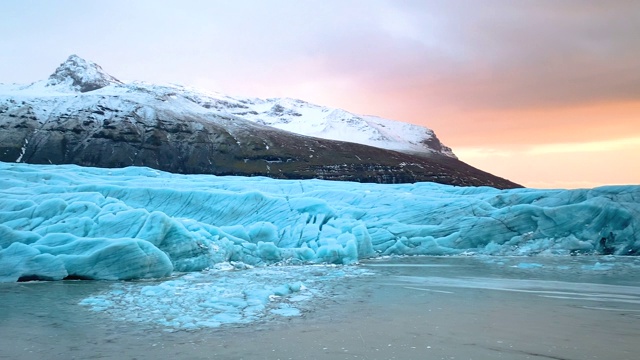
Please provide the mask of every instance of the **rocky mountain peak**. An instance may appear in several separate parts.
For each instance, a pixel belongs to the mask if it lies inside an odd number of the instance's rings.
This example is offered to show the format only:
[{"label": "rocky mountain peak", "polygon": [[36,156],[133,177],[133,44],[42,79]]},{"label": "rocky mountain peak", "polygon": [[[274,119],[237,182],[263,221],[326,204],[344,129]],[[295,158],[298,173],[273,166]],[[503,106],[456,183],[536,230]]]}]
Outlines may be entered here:
[{"label": "rocky mountain peak", "polygon": [[82,93],[99,89],[112,84],[122,84],[122,82],[104,71],[99,65],[90,61],[84,59],[76,55],[70,55],[66,61],[62,63],[48,79],[47,86],[67,86],[72,90],[82,92]]},{"label": "rocky mountain peak", "polygon": [[226,95],[205,93],[179,86],[138,83],[125,84],[107,73],[97,64],[72,55],[46,80],[20,87],[9,87],[0,94],[0,161],[42,164],[72,164],[102,167],[146,166],[173,173],[260,176],[288,179],[314,178],[347,181],[397,183],[430,181],[460,186],[491,186],[499,188],[511,188],[519,185],[474,168],[456,159],[451,150],[440,143],[432,130],[419,126],[312,104],[300,100],[235,98]]}]

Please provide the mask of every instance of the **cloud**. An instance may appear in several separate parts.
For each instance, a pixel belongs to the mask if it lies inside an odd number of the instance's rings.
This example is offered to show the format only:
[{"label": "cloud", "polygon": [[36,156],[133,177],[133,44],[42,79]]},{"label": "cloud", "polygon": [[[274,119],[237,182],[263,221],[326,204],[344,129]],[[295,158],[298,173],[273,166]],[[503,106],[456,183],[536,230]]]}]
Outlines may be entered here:
[{"label": "cloud", "polygon": [[548,154],[571,153],[576,153],[607,152],[621,150],[627,150],[636,152],[640,150],[640,137],[631,138],[581,143],[563,143],[557,144],[537,145],[527,151],[528,154],[533,155]]},{"label": "cloud", "polygon": [[353,31],[328,33],[321,53],[328,73],[339,73],[356,78],[365,87],[380,89],[390,94],[397,93],[428,99],[433,103],[442,102],[464,109],[484,109],[574,105],[597,101],[640,99],[640,37],[640,3],[629,1],[608,2],[588,1],[522,1],[516,2],[494,1],[451,1],[447,2],[402,1],[386,3],[378,9],[390,8],[389,15],[369,14],[374,19],[369,26],[355,27]]},{"label": "cloud", "polygon": [[504,177],[528,187],[545,188],[567,188],[592,187],[607,184],[640,184],[640,137],[581,143],[559,143],[543,145],[501,146],[500,144],[475,147],[464,147],[453,150],[461,160],[486,171]]},{"label": "cloud", "polygon": [[519,154],[512,149],[500,149],[488,147],[462,147],[460,148],[456,148],[455,153],[459,158],[470,159],[486,159],[490,158],[494,159],[499,158],[511,158],[515,157]]},{"label": "cloud", "polygon": [[367,114],[420,124],[435,129],[439,138],[463,159],[470,158],[477,167],[519,181],[582,181],[638,183],[640,158],[614,139],[640,138],[640,2],[633,0],[518,0],[412,0],[324,0],[206,1],[112,0],[108,1],[36,0],[6,2],[0,15],[0,48],[0,82],[29,82],[45,78],[72,52],[99,63],[106,71],[121,79],[179,83],[239,95],[267,97],[287,96]]},{"label": "cloud", "polygon": [[[299,88],[298,83],[310,83],[332,78],[335,84],[354,84],[348,88],[318,88],[317,93],[360,93],[369,98],[385,98],[435,108],[471,110],[561,106],[603,101],[640,100],[640,3],[633,1],[566,0],[562,1],[453,0],[449,1],[364,0],[358,1],[185,1],[180,2],[118,1],[81,3],[61,0],[55,4],[40,0],[37,6],[19,3],[9,4],[0,16],[0,27],[7,35],[0,42],[8,51],[0,57],[1,68],[11,68],[8,63],[21,64],[20,69],[1,71],[0,81],[33,81],[48,75],[68,54],[76,52],[99,63],[122,78],[204,84],[241,93],[246,89],[272,87],[275,91]],[[28,77],[28,72],[37,68],[43,75]]]}]

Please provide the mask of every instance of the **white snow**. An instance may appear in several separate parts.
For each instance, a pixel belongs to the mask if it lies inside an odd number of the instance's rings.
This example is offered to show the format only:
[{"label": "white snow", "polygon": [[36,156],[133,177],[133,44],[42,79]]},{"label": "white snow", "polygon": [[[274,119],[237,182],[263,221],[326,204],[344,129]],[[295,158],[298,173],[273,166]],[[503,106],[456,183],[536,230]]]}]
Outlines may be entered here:
[{"label": "white snow", "polygon": [[[61,64],[49,78],[45,86],[48,87],[53,87],[62,92],[72,92],[94,90],[96,86],[101,87],[114,84],[121,84],[121,82],[107,73],[98,65],[90,61],[81,58],[76,55],[71,55],[65,62]],[[90,84],[90,89],[84,89],[82,88]]]},{"label": "white snow", "polygon": [[18,163],[20,163],[26,151],[26,150],[28,143],[28,139],[25,139],[24,145],[21,147],[21,151],[19,156],[16,160],[15,162]]},{"label": "white snow", "polygon": [[[236,117],[298,134],[328,139],[358,143],[381,148],[412,153],[431,153],[435,152],[448,156],[455,157],[452,151],[446,146],[439,150],[432,149],[424,142],[430,140],[435,136],[432,130],[421,126],[370,116],[358,115],[342,110],[312,104],[299,100],[286,98],[258,99],[236,97],[174,84],[157,85],[141,82],[121,83],[91,63],[82,67],[70,67],[64,71],[75,71],[77,77],[88,80],[99,78],[107,79],[108,85],[99,89],[79,94],[70,77],[63,81],[42,80],[28,85],[0,84],[0,106],[5,105],[10,109],[19,107],[25,103],[31,105],[36,116],[41,123],[76,109],[86,109],[101,105],[127,112],[133,111],[139,104],[144,104],[147,109],[165,109],[183,118],[190,114],[210,114],[213,122],[219,116]],[[148,111],[144,116],[153,116]]]},{"label": "white snow", "polygon": [[[226,97],[221,99],[219,95],[210,102],[219,100],[235,104],[225,109],[231,113],[254,122],[303,135],[335,140],[358,143],[386,149],[408,152],[434,152],[423,141],[431,139],[434,135],[432,130],[421,126],[381,118],[373,116],[357,115],[341,109],[334,109],[288,98],[255,99]],[[455,157],[449,148],[445,148],[440,152],[445,155]],[[199,97],[199,103],[207,100],[203,97]]]}]

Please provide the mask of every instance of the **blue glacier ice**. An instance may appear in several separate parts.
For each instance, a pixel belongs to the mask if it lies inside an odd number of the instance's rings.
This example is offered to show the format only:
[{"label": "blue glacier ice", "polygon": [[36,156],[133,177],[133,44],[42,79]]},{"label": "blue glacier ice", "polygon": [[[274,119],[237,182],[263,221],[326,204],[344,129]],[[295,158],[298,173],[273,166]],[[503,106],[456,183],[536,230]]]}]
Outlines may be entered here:
[{"label": "blue glacier ice", "polygon": [[171,330],[192,330],[206,328],[215,328],[230,324],[246,324],[275,317],[294,317],[301,316],[303,311],[313,311],[314,302],[322,301],[331,295],[330,285],[343,278],[370,275],[369,271],[355,267],[333,267],[325,265],[310,266],[250,267],[238,271],[228,264],[224,264],[205,271],[189,273],[166,280],[114,282],[108,290],[83,299],[78,303],[96,312],[106,312],[116,319],[153,326],[159,326]]},{"label": "blue glacier ice", "polygon": [[[586,253],[608,253],[618,255],[637,255],[640,250],[640,186],[615,186],[578,190],[495,189],[487,187],[457,187],[428,183],[388,185],[312,180],[277,180],[259,177],[220,177],[205,175],[177,175],[146,168],[100,169],[83,167],[0,163],[0,281],[80,279],[122,279],[163,278],[175,273],[201,271],[225,263],[247,266],[275,264],[354,264],[360,259],[388,255],[445,255],[468,254],[506,255],[564,255]],[[294,314],[293,310],[283,307],[279,313]]]}]

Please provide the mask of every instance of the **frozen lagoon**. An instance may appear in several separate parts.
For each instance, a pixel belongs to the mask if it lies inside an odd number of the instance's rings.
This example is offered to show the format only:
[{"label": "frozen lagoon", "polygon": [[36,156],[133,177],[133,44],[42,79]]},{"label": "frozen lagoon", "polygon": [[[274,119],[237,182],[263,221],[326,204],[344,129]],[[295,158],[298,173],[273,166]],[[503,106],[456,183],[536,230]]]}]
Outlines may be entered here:
[{"label": "frozen lagoon", "polygon": [[[260,275],[267,275],[276,283],[301,282],[307,288],[270,301],[266,307],[279,310],[283,304],[299,310],[299,314],[270,312],[268,308],[250,321],[195,329],[180,329],[160,323],[154,311],[165,309],[163,303],[150,301],[144,311],[133,312],[126,308],[96,309],[81,304],[84,300],[101,296],[113,300],[151,285],[158,286],[173,279],[128,282],[82,281],[11,283],[0,284],[0,346],[2,359],[90,359],[146,359],[169,358],[198,359],[574,359],[637,359],[640,347],[640,258],[610,256],[466,257],[455,256],[388,258],[365,261],[361,265],[341,266],[295,267],[277,266],[238,271],[250,275],[248,283],[264,283]],[[215,284],[219,275],[206,280],[204,272],[197,282]],[[177,307],[177,311],[187,314],[194,309]]]}]

